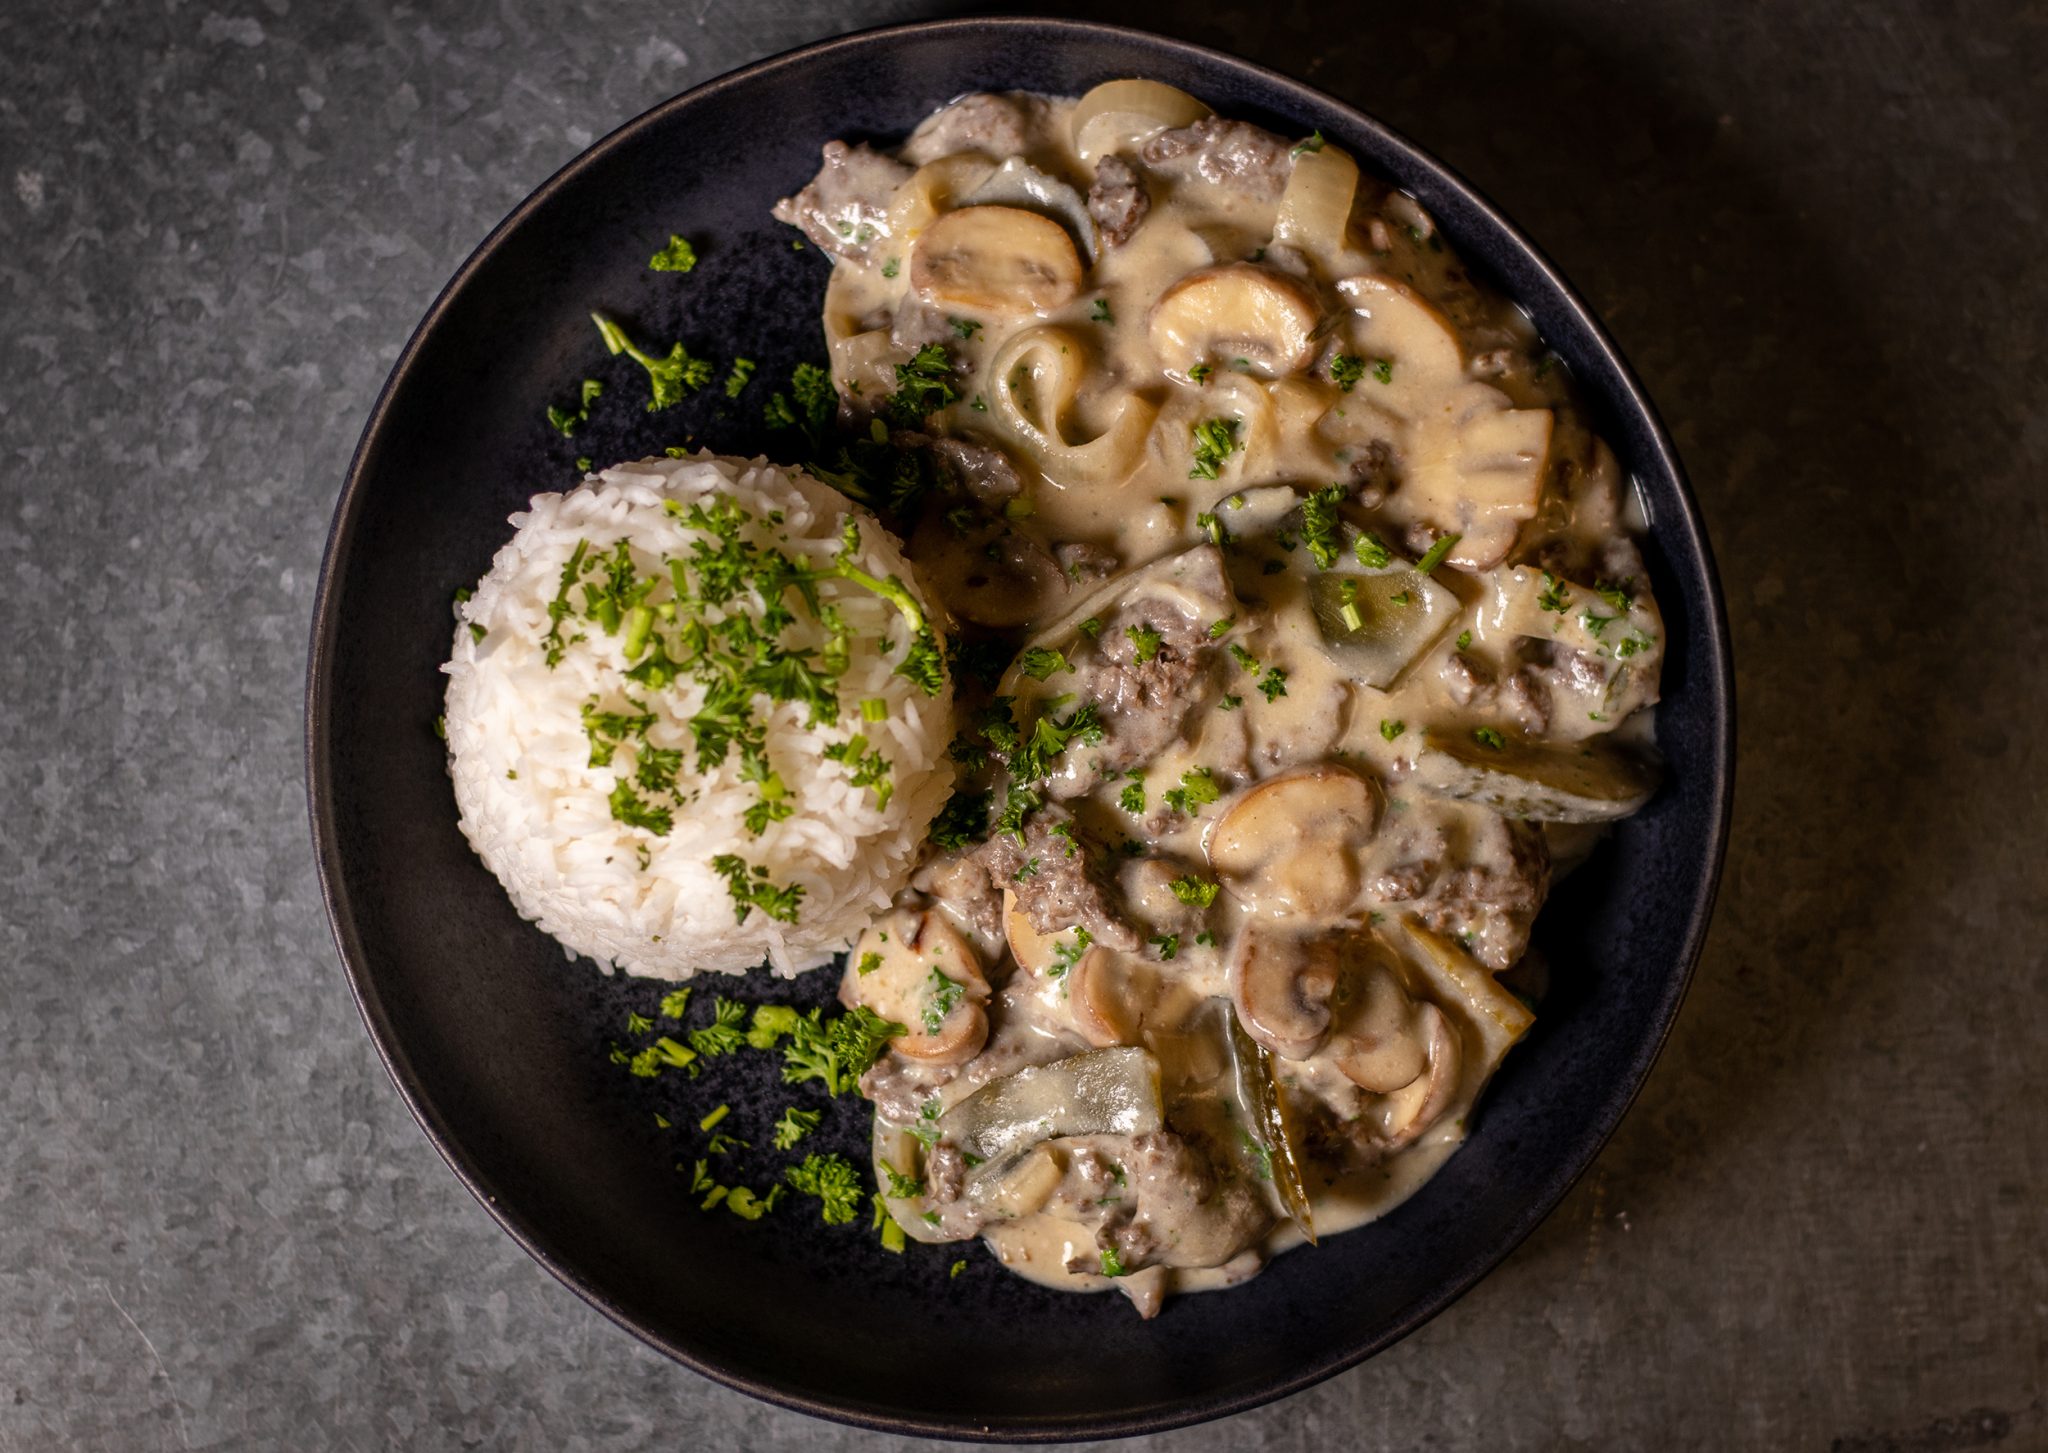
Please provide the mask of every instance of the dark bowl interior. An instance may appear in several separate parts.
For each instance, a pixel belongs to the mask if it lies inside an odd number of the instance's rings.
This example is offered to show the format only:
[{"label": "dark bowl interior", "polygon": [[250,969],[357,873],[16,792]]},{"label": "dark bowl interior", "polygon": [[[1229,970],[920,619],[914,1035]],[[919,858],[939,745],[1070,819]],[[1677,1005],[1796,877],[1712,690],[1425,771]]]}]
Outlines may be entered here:
[{"label": "dark bowl interior", "polygon": [[[398,362],[369,422],[338,507],[314,623],[308,697],[308,775],[318,859],[336,937],[369,1028],[420,1124],[493,1216],[543,1264],[609,1316],[690,1367],[759,1396],[831,1418],[899,1430],[1017,1439],[1112,1435],[1195,1422],[1298,1390],[1390,1344],[1472,1285],[1556,1204],[1618,1122],[1667,1033],[1704,935],[1727,823],[1733,727],[1725,626],[1702,526],[1667,441],[1626,366],[1582,304],[1531,247],[1463,183],[1375,122],[1303,86],[1221,54],[1143,34],[1079,23],[969,20],[870,32],[771,60],[672,100],[608,137],[548,182],[487,239],[439,299]],[[774,450],[757,421],[770,383],[656,415],[640,411],[641,380],[601,350],[586,312],[609,309],[651,339],[760,360],[764,382],[822,351],[815,319],[826,263],[768,217],[770,203],[807,180],[828,137],[898,138],[934,106],[971,89],[1073,92],[1126,73],[1157,77],[1289,134],[1317,128],[1422,200],[1466,259],[1527,308],[1592,402],[1653,519],[1645,553],[1671,636],[1658,729],[1671,780],[1554,898],[1538,928],[1557,978],[1536,1029],[1506,1062],[1467,1144],[1417,1197],[1380,1223],[1281,1259],[1243,1289],[1174,1301],[1156,1322],[1140,1322],[1120,1298],[1059,1296],[1007,1275],[975,1248],[885,1253],[865,1225],[826,1228],[801,1204],[756,1223],[698,1211],[675,1165],[697,1155],[694,1120],[720,1100],[768,1116],[790,1100],[760,1055],[697,1082],[634,1080],[605,1057],[627,1014],[659,993],[576,963],[521,919],[463,841],[435,732],[453,591],[481,574],[527,495],[572,484],[577,454],[605,463],[689,441],[729,451]],[[586,431],[565,441],[540,416],[590,375],[615,386]],[[704,261],[687,279],[647,271],[646,259],[673,230],[697,240]],[[816,1143],[859,1152],[864,1108],[847,1101]],[[820,972],[795,986],[802,1003],[823,1002],[833,977]],[[740,998],[788,998],[787,987],[746,982]],[[765,1185],[778,1159],[763,1155],[739,1167]]]}]

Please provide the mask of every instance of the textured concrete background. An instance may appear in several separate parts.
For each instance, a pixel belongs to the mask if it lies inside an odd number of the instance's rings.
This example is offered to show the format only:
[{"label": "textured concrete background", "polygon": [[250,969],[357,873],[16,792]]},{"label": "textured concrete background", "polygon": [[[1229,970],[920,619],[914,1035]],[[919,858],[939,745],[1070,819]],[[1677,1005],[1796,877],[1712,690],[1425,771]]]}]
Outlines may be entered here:
[{"label": "textured concrete background", "polygon": [[[1704,6],[1678,1],[1365,6],[1181,3],[1095,11],[1240,50],[1371,108],[1470,175],[1547,247],[1609,321],[1670,420],[1704,503],[1729,589],[1742,697],[1741,793],[1721,910],[1692,1000],[1640,1105],[1582,1186],[1519,1253],[1453,1310],[1383,1358],[1278,1407],[1157,1440],[1162,1448],[1830,1448],[1855,1452],[2048,1447],[2048,1136],[2044,954],[2044,528],[2048,12],[2039,4]],[[667,1364],[581,1306],[492,1227],[409,1122],[357,1022],[320,917],[301,805],[299,702],[308,611],[328,514],[359,425],[401,341],[460,258],[531,186],[609,127],[717,71],[833,31],[926,13],[912,0],[687,0],[671,5],[162,0],[47,6],[11,0],[0,29],[0,813],[0,1448],[880,1448],[890,1442],[766,1409]]]}]

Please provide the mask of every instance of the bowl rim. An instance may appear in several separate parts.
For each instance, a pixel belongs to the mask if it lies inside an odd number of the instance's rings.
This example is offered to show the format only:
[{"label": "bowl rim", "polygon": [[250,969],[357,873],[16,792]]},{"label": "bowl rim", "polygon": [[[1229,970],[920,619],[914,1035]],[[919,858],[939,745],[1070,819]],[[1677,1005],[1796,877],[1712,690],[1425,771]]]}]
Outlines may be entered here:
[{"label": "bowl rim", "polygon": [[[766,1402],[827,1420],[883,1432],[984,1442],[1056,1442],[1161,1432],[1244,1412],[1295,1394],[1365,1361],[1418,1329],[1485,1278],[1552,1213],[1604,1147],[1637,1097],[1668,1039],[1703,950],[1725,858],[1733,804],[1736,716],[1731,644],[1720,578],[1694,492],[1657,410],[1605,326],[1543,251],[1463,176],[1376,118],[1289,75],[1214,48],[1148,30],[1090,20],[1006,14],[928,20],[863,29],[786,50],[711,78],[623,122],[555,171],[494,226],[439,291],[397,357],[371,409],[344,476],[322,558],[310,630],[304,700],[306,797],[322,901],[351,992],[376,1051],[411,1115],[451,1171],[505,1233],[571,1292],[637,1339],[702,1376]],[[1655,527],[1702,567],[1707,649],[1699,664],[1710,700],[1714,745],[1698,768],[1709,775],[1713,816],[1708,867],[1693,888],[1678,965],[1655,1011],[1657,1022],[1587,1128],[1582,1154],[1560,1165],[1489,1248],[1376,1335],[1352,1342],[1268,1385],[1196,1400],[1172,1409],[1015,1423],[896,1412],[844,1404],[734,1372],[641,1325],[563,1259],[518,1208],[501,1200],[438,1108],[427,1100],[368,973],[340,863],[330,770],[332,689],[328,669],[339,631],[337,576],[353,544],[364,497],[365,465],[430,333],[504,239],[584,171],[598,164],[633,134],[705,98],[845,50],[884,46],[919,37],[992,29],[1134,43],[1240,73],[1309,108],[1328,108],[1480,215],[1542,280],[1611,371],[1615,388],[1598,396],[1613,412],[1639,421],[1646,454],[1673,487],[1676,511],[1660,511]]]}]

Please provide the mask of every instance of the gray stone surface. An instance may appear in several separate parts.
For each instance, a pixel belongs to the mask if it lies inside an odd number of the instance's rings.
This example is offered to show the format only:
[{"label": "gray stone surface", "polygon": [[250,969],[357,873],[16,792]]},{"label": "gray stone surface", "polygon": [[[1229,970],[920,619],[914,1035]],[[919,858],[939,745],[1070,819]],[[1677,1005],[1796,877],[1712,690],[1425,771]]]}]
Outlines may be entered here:
[{"label": "gray stone surface", "polygon": [[[1642,1102],[1579,1190],[1494,1277],[1394,1352],[1279,1407],[1156,1440],[1165,1449],[1759,1447],[1926,1450],[2048,1447],[2048,1155],[2043,751],[2048,408],[2043,405],[2048,18],[2039,4],[1696,6],[1685,2],[1346,7],[1120,3],[1106,14],[1241,50],[1370,107],[1463,169],[1540,239],[1604,314],[1665,411],[1701,493],[1727,581],[1742,692],[1741,789],[1723,902],[1694,994]],[[12,0],[0,28],[0,710],[0,1448],[881,1448],[887,1441],[767,1409],[664,1363],[553,1284],[471,1202],[408,1120],[357,1024],[322,923],[301,809],[299,697],[307,619],[328,513],[360,422],[403,337],[470,246],[545,174],[620,120],[731,65],[829,32],[918,13],[914,0],[690,0],[670,5],[165,0],[44,7]]]}]

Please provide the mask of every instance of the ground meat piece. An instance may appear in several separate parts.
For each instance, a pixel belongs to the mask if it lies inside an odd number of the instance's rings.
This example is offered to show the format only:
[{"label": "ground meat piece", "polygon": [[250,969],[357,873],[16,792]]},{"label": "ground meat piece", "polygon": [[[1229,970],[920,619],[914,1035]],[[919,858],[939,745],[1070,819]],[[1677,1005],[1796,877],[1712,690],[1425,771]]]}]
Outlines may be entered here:
[{"label": "ground meat piece", "polygon": [[1405,903],[1420,897],[1438,870],[1439,864],[1433,860],[1403,862],[1369,879],[1367,892],[1383,901],[1391,903]]},{"label": "ground meat piece", "polygon": [[1098,160],[1094,181],[1087,196],[1087,212],[1096,224],[1105,245],[1111,247],[1121,246],[1138,227],[1149,210],[1150,200],[1133,168],[1119,156],[1107,155]]},{"label": "ground meat piece", "polygon": [[837,257],[865,258],[875,242],[887,239],[887,208],[894,191],[911,175],[911,168],[864,145],[851,146],[834,139],[822,148],[823,164],[811,183],[794,195],[776,203],[771,213],[779,220],[799,227],[814,244]]},{"label": "ground meat piece", "polygon": [[1458,864],[1440,875],[1418,902],[1418,915],[1432,930],[1460,939],[1479,962],[1496,971],[1507,968],[1526,951],[1529,929],[1549,887],[1550,863],[1547,844],[1539,826],[1484,813],[1463,846]]},{"label": "ground meat piece", "polygon": [[1026,92],[969,94],[930,116],[918,126],[899,153],[912,167],[964,151],[974,151],[995,159],[1031,155],[1046,149],[1052,134],[1051,113],[1046,99]]},{"label": "ground meat piece", "polygon": [[964,1154],[959,1146],[949,1141],[943,1141],[933,1147],[926,1158],[925,1171],[928,1196],[931,1201],[942,1204],[957,1201],[962,1193],[966,1168]]},{"label": "ground meat piece", "polygon": [[1056,545],[1053,552],[1055,559],[1066,572],[1070,580],[1077,582],[1087,582],[1106,578],[1115,572],[1121,563],[1115,552],[1099,546],[1082,542],[1067,542]]},{"label": "ground meat piece", "polygon": [[906,294],[890,322],[890,339],[895,348],[914,353],[918,349],[932,343],[945,341],[956,336],[947,315],[924,302],[913,294]]},{"label": "ground meat piece", "polygon": [[1104,740],[1085,754],[1078,770],[1071,769],[1051,782],[1052,795],[1063,799],[1083,795],[1104,779],[1149,761],[1180,736],[1189,716],[1213,701],[1219,643],[1208,635],[1212,621],[1235,614],[1234,601],[1219,552],[1205,546],[1186,555],[1172,592],[1137,590],[1104,618],[1094,645],[1076,658],[1071,688],[1081,700],[1096,703],[1104,723]]},{"label": "ground meat piece", "polygon": [[908,1125],[917,1122],[922,1107],[938,1088],[955,1077],[959,1067],[936,1067],[911,1061],[894,1054],[886,1054],[857,1081],[860,1093],[874,1104],[882,1118],[898,1124]]},{"label": "ground meat piece", "polygon": [[1003,503],[1019,494],[1022,487],[1014,463],[1006,453],[996,447],[958,438],[940,438],[932,441],[931,450],[944,480],[986,507],[998,510]]},{"label": "ground meat piece", "polygon": [[1135,1258],[1137,1265],[1216,1266],[1258,1241],[1272,1222],[1266,1202],[1238,1176],[1220,1177],[1207,1155],[1188,1140],[1166,1130],[1132,1137],[1124,1165],[1127,1195],[1138,1205],[1129,1238],[1132,1246],[1148,1245],[1148,1249]]},{"label": "ground meat piece", "polygon": [[1550,719],[1550,701],[1548,691],[1532,667],[1524,666],[1509,676],[1499,690],[1499,700],[1529,736],[1541,736],[1547,732]]},{"label": "ground meat piece", "polygon": [[1282,138],[1249,123],[1211,116],[1190,126],[1160,133],[1145,144],[1140,155],[1147,165],[1174,175],[1192,172],[1208,182],[1232,188],[1258,200],[1277,201],[1293,168],[1289,146]]},{"label": "ground meat piece", "polygon": [[[1067,809],[1053,804],[1030,815],[1024,822],[1022,844],[1008,833],[998,833],[976,851],[991,881],[1009,886],[1030,923],[1041,933],[1054,933],[1077,925],[1087,928],[1095,941],[1124,952],[1137,951],[1143,940],[1127,920],[1101,866],[1107,854],[1076,823]],[[1021,880],[1017,874],[1035,860],[1036,866]]]},{"label": "ground meat piece", "polygon": [[1392,445],[1384,439],[1373,439],[1349,463],[1349,473],[1354,485],[1354,495],[1360,505],[1369,509],[1378,508],[1398,483],[1399,478],[1396,455]]},{"label": "ground meat piece", "polygon": [[1492,687],[1492,677],[1483,665],[1462,652],[1453,652],[1439,669],[1439,676],[1452,700],[1461,706],[1470,706]]}]

